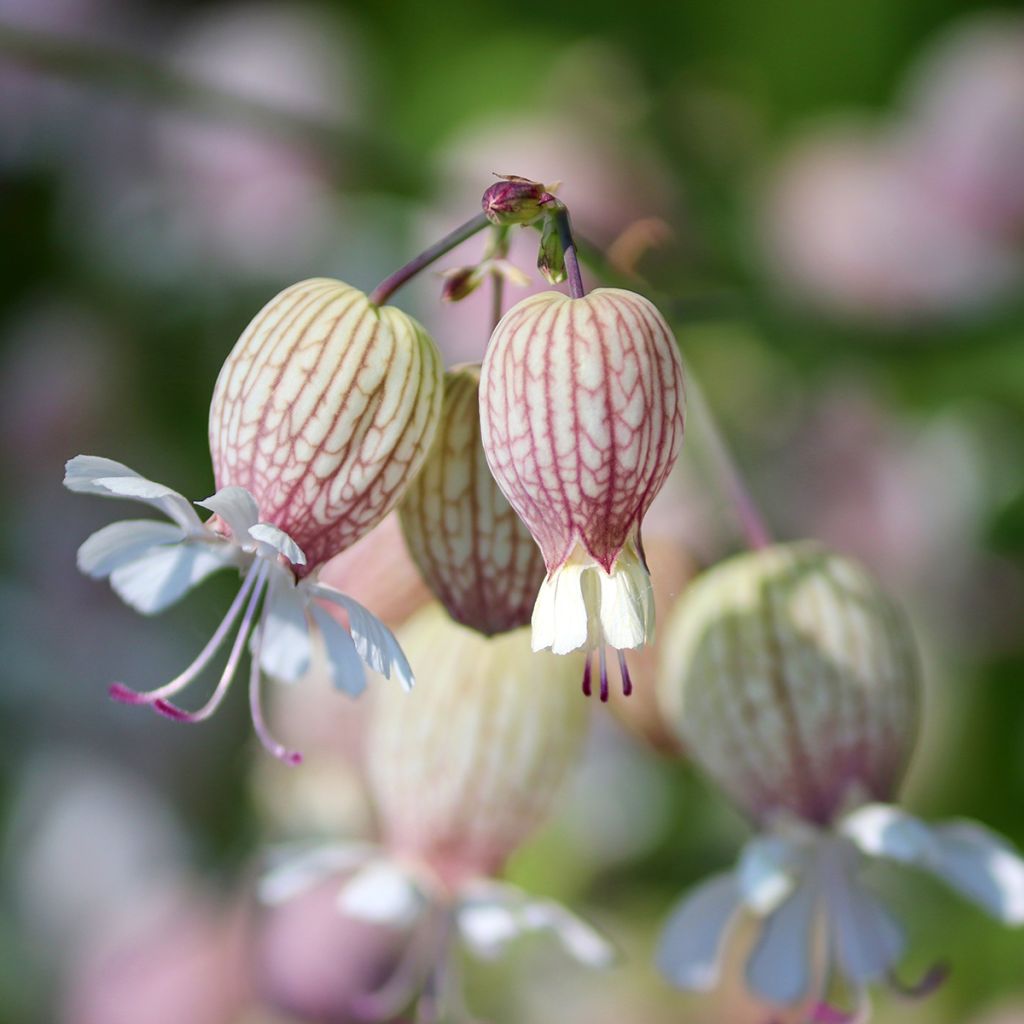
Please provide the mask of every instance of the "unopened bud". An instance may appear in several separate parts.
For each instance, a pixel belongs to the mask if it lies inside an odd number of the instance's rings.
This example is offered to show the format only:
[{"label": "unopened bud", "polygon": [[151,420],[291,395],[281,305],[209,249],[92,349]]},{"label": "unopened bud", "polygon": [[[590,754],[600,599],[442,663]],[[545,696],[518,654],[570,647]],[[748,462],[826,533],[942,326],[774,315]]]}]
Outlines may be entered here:
[{"label": "unopened bud", "polygon": [[556,200],[545,185],[522,177],[509,175],[503,177],[485,191],[482,201],[483,211],[491,222],[499,226],[531,223],[544,213],[546,207]]},{"label": "unopened bud", "polygon": [[551,284],[558,284],[566,280],[567,275],[566,271],[563,245],[559,234],[557,218],[548,215],[544,220],[537,264],[538,269],[545,279]]},{"label": "unopened bud", "polygon": [[446,374],[440,427],[422,469],[403,498],[398,510],[410,553],[429,586],[455,620],[488,636],[529,624],[536,593],[546,573],[543,557],[525,525],[504,497],[488,467],[481,440],[478,394],[480,371],[478,366],[463,366]]},{"label": "unopened bud", "polygon": [[674,608],[666,628],[658,689],[663,714],[698,762],[740,806],[759,820],[785,810],[817,824],[826,823],[860,799],[890,800],[901,780],[915,740],[919,710],[919,668],[910,628],[900,610],[864,569],[816,544],[807,542],[772,547],[741,555],[711,569],[691,586]]},{"label": "unopened bud", "polygon": [[451,269],[443,273],[442,299],[447,302],[454,302],[462,300],[475,291],[480,285],[483,279],[478,266],[466,266]]},{"label": "unopened bud", "polygon": [[574,685],[582,669],[581,660],[531,653],[529,630],[522,629],[489,639],[449,621],[436,605],[422,611],[401,630],[401,643],[419,669],[420,685],[411,694],[380,690],[367,750],[370,780],[390,849],[425,861],[448,881],[497,872],[506,859],[546,818],[579,751],[587,726],[587,703],[577,699]]}]

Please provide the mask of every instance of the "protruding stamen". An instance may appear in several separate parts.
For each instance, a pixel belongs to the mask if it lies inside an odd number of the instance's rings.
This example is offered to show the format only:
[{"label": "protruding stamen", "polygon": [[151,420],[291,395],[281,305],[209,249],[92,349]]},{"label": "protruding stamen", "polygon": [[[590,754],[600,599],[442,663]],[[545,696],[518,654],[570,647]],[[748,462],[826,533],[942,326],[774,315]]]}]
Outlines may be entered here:
[{"label": "protruding stamen", "polygon": [[591,656],[591,652],[587,650],[582,685],[582,691],[585,697],[590,697],[592,693],[591,678],[591,671],[592,665]]},{"label": "protruding stamen", "polygon": [[950,969],[948,964],[940,962],[929,967],[920,979],[915,982],[909,983],[904,982],[891,970],[888,976],[888,981],[892,989],[900,995],[912,999],[924,998],[932,993],[942,986],[949,977]]},{"label": "protruding stamen", "polygon": [[627,697],[631,695],[633,691],[633,686],[626,660],[624,651],[620,650],[617,651],[623,695]]},{"label": "protruding stamen", "polygon": [[269,566],[264,562],[258,569],[255,577],[257,581],[251,592],[242,622],[234,641],[228,659],[215,690],[205,705],[192,713],[162,698],[155,700],[152,705],[155,711],[173,720],[194,723],[205,720],[215,712],[226,695],[236,673],[246,640],[250,632],[258,603],[263,590]]},{"label": "protruding stamen", "polygon": [[602,703],[607,703],[609,696],[608,674],[607,673],[606,652],[603,643],[599,650],[600,668],[600,699]]},{"label": "protruding stamen", "polygon": [[183,672],[166,684],[150,691],[137,691],[119,682],[109,685],[108,694],[113,700],[130,705],[151,704],[174,695],[186,687],[206,666],[224,641],[240,612],[250,591],[255,584],[261,561],[256,559],[248,571],[242,585],[219,626],[197,657]]},{"label": "protruding stamen", "polygon": [[261,620],[256,629],[255,640],[252,651],[249,686],[250,711],[255,731],[262,745],[271,755],[285,763],[293,766],[301,764],[303,759],[302,754],[296,751],[291,751],[273,738],[265,721],[262,709],[260,690],[261,676],[261,669],[260,665],[265,627],[265,620]]}]

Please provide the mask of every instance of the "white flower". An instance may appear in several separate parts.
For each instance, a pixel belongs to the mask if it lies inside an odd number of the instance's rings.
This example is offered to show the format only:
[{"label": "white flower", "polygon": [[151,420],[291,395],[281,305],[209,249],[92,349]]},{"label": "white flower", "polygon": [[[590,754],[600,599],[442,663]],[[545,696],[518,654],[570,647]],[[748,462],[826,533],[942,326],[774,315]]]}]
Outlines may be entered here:
[{"label": "white flower", "polygon": [[[233,567],[242,574],[242,585],[219,627],[190,666],[169,683],[148,692],[138,692],[116,682],[110,695],[125,703],[149,705],[169,718],[193,722],[208,718],[221,703],[235,675],[247,638],[251,648],[250,705],[254,725],[263,745],[279,759],[297,764],[302,758],[272,739],[264,722],[259,692],[260,670],[281,681],[294,682],[306,674],[315,656],[323,659],[334,686],[355,698],[366,687],[362,662],[389,678],[394,671],[406,690],[414,685],[410,667],[391,631],[358,602],[316,580],[316,571],[297,580],[293,567],[306,565],[306,556],[286,532],[261,520],[256,500],[246,488],[228,485],[197,504],[215,514],[204,523],[186,498],[110,459],[80,455],[67,462],[64,484],[72,491],[140,501],[155,507],[172,521],[126,520],[109,525],[90,536],[78,550],[79,570],[94,578],[108,578],[115,592],[128,604],[145,615],[164,610],[216,570]],[[169,701],[203,672],[242,615],[225,667],[212,696],[201,709],[189,713]],[[345,611],[348,630],[326,610],[330,603]]]},{"label": "white flower", "polygon": [[[836,1023],[866,1019],[868,985],[886,979],[896,985],[894,971],[905,951],[906,935],[862,872],[870,858],[879,858],[927,870],[1006,925],[1024,924],[1024,862],[1002,839],[978,824],[962,821],[931,827],[894,806],[876,803],[862,806],[823,830],[788,818],[748,843],[735,870],[708,880],[687,895],[672,913],[662,937],[658,954],[659,969],[674,985],[687,990],[710,990],[718,983],[730,932],[740,918],[747,915],[760,923],[757,938],[745,966],[746,985],[755,997],[775,1006],[811,1006],[810,1020]],[[857,1007],[850,1013],[827,1004],[827,994],[836,976],[841,977],[851,989]],[[945,972],[936,968],[908,992],[922,994],[940,982]]]},{"label": "white flower", "polygon": [[338,843],[280,850],[277,865],[263,877],[258,894],[263,902],[277,905],[310,889],[334,874],[346,874],[337,897],[339,912],[354,919],[407,932],[406,951],[394,975],[377,991],[361,999],[358,1013],[367,1020],[391,1020],[432,986],[450,1000],[448,1021],[469,1020],[456,987],[449,984],[456,941],[479,960],[494,961],[515,941],[531,934],[547,934],[555,938],[570,957],[589,968],[607,968],[618,958],[614,947],[595,928],[555,901],[535,898],[516,887],[483,876],[464,880],[452,890],[423,863],[389,857],[383,850],[367,843]]}]

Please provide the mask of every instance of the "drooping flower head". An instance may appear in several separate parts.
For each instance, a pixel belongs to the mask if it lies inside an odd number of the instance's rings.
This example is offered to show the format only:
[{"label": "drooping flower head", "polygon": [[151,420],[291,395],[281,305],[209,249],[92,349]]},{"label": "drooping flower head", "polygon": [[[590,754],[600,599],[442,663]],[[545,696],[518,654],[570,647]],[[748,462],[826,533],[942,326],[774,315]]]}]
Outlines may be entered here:
[{"label": "drooping flower head", "polygon": [[[165,513],[173,522],[134,521],[112,524],[90,537],[79,551],[79,567],[90,576],[106,578],[125,601],[146,615],[161,611],[216,569],[231,566],[242,572],[244,583],[220,627],[191,666],[168,684],[143,694],[116,683],[110,693],[123,702],[148,704],[169,717],[195,722],[211,715],[226,694],[251,634],[250,704],[256,730],[272,753],[294,763],[298,758],[268,736],[259,699],[259,671],[290,682],[306,674],[314,654],[323,659],[336,686],[354,696],[365,686],[361,659],[387,676],[394,669],[407,687],[413,683],[409,666],[389,630],[358,603],[316,580],[320,565],[374,527],[396,504],[425,457],[440,414],[441,364],[433,342],[415,321],[392,307],[377,308],[361,293],[339,282],[320,279],[295,284],[273,299],[246,329],[220,372],[211,409],[210,442],[218,491],[200,504],[214,514],[203,523],[185,497],[111,460],[82,456],[69,461],[65,481],[70,490],[145,501]],[[210,662],[241,616],[226,667],[211,699],[197,712],[187,712],[171,702]],[[347,631],[326,609],[333,603],[348,617]]]},{"label": "drooping flower head", "polygon": [[480,389],[482,439],[489,466],[497,482],[541,548],[548,569],[533,611],[533,647],[563,654],[583,647],[587,654],[584,688],[589,693],[590,653],[599,652],[602,697],[608,696],[604,654],[606,644],[619,650],[625,690],[630,688],[621,651],[642,646],[653,637],[654,612],[650,581],[640,538],[641,521],[677,457],[683,434],[683,380],[681,362],[673,333],[653,305],[641,296],[619,289],[598,289],[578,299],[551,291],[532,296],[512,307],[495,329],[483,364]]},{"label": "drooping flower head", "polygon": [[399,634],[412,659],[431,668],[429,681],[403,701],[379,690],[368,748],[369,781],[382,824],[383,850],[361,845],[318,847],[285,863],[265,879],[263,896],[275,902],[318,883],[327,873],[349,872],[338,899],[343,914],[406,931],[407,955],[393,978],[363,1006],[367,1020],[392,1020],[429,988],[452,1002],[438,1018],[460,1020],[459,993],[452,990],[453,944],[458,938],[477,956],[492,960],[516,937],[533,932],[552,932],[573,957],[592,966],[604,966],[614,957],[610,945],[590,927],[551,900],[537,899],[494,878],[508,858],[549,815],[587,730],[586,706],[574,698],[569,681],[581,668],[573,660],[533,654],[525,628],[490,638],[452,622],[437,605],[422,610]]},{"label": "drooping flower head", "polygon": [[[931,827],[884,801],[894,798],[911,753],[918,726],[920,677],[912,636],[903,613],[864,569],[812,543],[773,546],[739,556],[710,570],[686,591],[668,623],[658,690],[665,717],[696,760],[760,827],[745,849],[735,872],[717,876],[694,889],[673,913],[662,940],[658,964],[669,979],[684,989],[710,989],[718,983],[730,933],[742,918],[756,923],[756,939],[745,965],[745,983],[756,998],[778,1008],[804,1008],[808,1021],[839,1022],[866,1019],[866,986],[883,978],[898,986],[894,972],[907,946],[904,933],[863,871],[869,858],[878,857],[928,870],[1005,923],[1024,924],[1024,862],[990,831],[967,821]],[[910,992],[930,991],[944,974],[936,968]],[[853,1006],[844,1011],[833,1000],[842,983]]]},{"label": "drooping flower head", "polygon": [[488,468],[481,442],[478,395],[480,367],[465,365],[446,373],[442,421],[422,470],[406,492],[398,511],[409,550],[430,588],[456,621],[489,636],[529,624],[535,595],[545,575],[543,558],[527,529],[502,494]]}]

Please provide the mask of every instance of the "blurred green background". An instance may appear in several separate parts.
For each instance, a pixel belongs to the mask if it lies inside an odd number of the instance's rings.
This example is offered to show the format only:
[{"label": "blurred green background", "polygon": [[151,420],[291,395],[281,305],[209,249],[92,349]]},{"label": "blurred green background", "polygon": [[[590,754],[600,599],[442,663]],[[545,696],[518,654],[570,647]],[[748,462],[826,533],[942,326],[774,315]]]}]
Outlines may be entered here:
[{"label": "blurred green background", "polygon": [[[153,0],[0,0],[0,454],[6,498],[0,518],[0,721],[5,870],[0,906],[0,1022],[292,1021],[268,1006],[225,930],[253,928],[250,885],[262,842],[301,829],[274,807],[306,807],[283,768],[253,758],[241,700],[209,724],[189,730],[107,702],[107,682],[156,685],[193,657],[231,591],[222,578],[156,621],[141,620],[73,569],[76,546],[113,508],[62,492],[62,462],[80,452],[108,455],[197,499],[213,490],[205,437],[208,402],[220,364],[252,314],[281,287],[305,276],[333,276],[366,290],[450,227],[471,216],[494,171],[559,181],[580,233],[610,254],[620,274],[639,274],[675,324],[686,356],[779,537],[818,536],[867,562],[911,608],[930,672],[926,725],[904,796],[925,817],[973,816],[1024,844],[1024,301],[1024,29],[1014,13],[951,0],[792,0],[771,4],[710,0],[675,5],[411,3],[159,3]],[[741,1021],[740,1011],[670,992],[649,966],[659,923],[687,885],[730,864],[747,831],[721,798],[682,759],[663,755],[602,716],[588,761],[562,815],[512,863],[513,878],[574,903],[622,941],[630,960],[605,978],[551,965],[536,951],[471,975],[471,996],[494,1020]],[[897,894],[915,940],[908,977],[940,957],[954,965],[950,982],[920,1006],[878,997],[878,1019],[914,1022],[1024,1021],[1024,942],[936,886],[906,881]],[[681,477],[653,529],[698,567],[742,546],[709,473],[695,420]],[[170,948],[203,950],[183,966],[166,950],[117,970],[91,961],[158,888],[196,911]],[[394,300],[424,320],[451,359],[479,359],[489,330],[485,301],[446,309],[430,272]],[[351,766],[316,780],[330,805]],[[475,258],[473,241],[441,267]],[[512,252],[531,270],[528,241]]]}]

